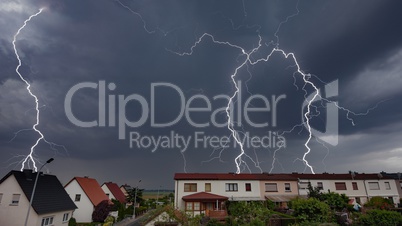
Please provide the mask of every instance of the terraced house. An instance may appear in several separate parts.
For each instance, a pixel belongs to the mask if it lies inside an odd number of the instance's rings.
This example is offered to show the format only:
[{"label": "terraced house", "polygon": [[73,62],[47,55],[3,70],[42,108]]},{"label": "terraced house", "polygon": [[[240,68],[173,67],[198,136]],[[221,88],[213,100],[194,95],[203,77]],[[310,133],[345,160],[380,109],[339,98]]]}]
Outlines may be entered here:
[{"label": "terraced house", "polygon": [[298,195],[297,183],[297,179],[291,176],[286,175],[260,174],[238,174],[232,173],[224,174],[220,173],[216,174],[210,173],[176,173],[174,177],[175,181],[175,204],[178,209],[194,214],[204,214],[208,216],[215,215],[225,215],[226,211],[224,205],[225,201],[254,201],[270,199],[276,202],[280,205],[285,206],[288,201]]},{"label": "terraced house", "polygon": [[300,174],[296,173],[288,174],[273,174],[263,173],[259,174],[211,173],[176,173],[174,177],[175,183],[175,207],[192,214],[204,214],[208,216],[219,215],[220,217],[224,216],[226,212],[224,204],[226,200],[233,201],[247,201],[270,200],[276,203],[278,207],[286,208],[289,201],[298,196],[307,197],[309,184],[314,187],[318,187],[323,192],[329,191],[347,195],[350,199],[350,204],[358,203],[363,204],[372,197],[377,196],[388,198],[395,204],[399,203],[399,195],[396,180],[381,174],[365,174],[363,173],[335,174],[324,173],[320,174]]}]

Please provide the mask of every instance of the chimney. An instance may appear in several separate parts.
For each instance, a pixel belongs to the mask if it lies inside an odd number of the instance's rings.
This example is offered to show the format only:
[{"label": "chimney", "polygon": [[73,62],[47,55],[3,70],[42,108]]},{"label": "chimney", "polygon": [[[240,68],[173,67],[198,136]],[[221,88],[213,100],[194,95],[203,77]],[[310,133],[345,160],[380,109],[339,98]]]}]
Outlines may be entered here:
[{"label": "chimney", "polygon": [[32,176],[33,172],[32,169],[24,169],[23,172],[25,176],[26,179],[30,181],[32,180],[33,176],[33,174]]}]

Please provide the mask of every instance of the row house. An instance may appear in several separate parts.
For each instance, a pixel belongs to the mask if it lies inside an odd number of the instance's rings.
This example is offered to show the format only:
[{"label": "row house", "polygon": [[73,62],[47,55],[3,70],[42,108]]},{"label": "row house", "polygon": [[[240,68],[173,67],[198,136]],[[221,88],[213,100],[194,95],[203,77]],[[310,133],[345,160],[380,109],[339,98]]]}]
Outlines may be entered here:
[{"label": "row house", "polygon": [[281,205],[286,205],[287,202],[298,195],[297,183],[297,179],[288,175],[256,174],[237,174],[233,173],[225,174],[203,173],[176,173],[174,177],[175,181],[175,207],[182,210],[195,214],[205,214],[209,216],[225,210],[224,203],[226,200],[235,201],[254,201],[270,199]]},{"label": "row house", "polygon": [[386,177],[388,177],[394,179],[396,186],[398,190],[399,197],[402,198],[402,174],[400,172],[396,173],[391,173],[381,172],[382,175]]},{"label": "row house", "polygon": [[288,174],[272,174],[264,173],[260,174],[210,173],[176,173],[174,177],[175,181],[175,207],[190,213],[197,214],[204,214],[208,215],[217,211],[225,211],[224,204],[226,200],[233,201],[246,201],[269,200],[275,202],[278,206],[286,208],[289,201],[298,196],[307,197],[308,193],[308,185],[319,188],[323,192],[334,192],[347,195],[350,199],[351,204],[357,203],[362,204],[368,201],[370,197],[379,196],[390,199],[395,204],[399,203],[399,191],[394,179],[380,174],[360,174],[356,173],[346,174],[331,174],[327,173],[319,174],[300,174],[296,173]]},{"label": "row house", "polygon": [[390,199],[395,204],[399,204],[399,195],[395,180],[389,177],[379,174],[349,173],[351,174],[331,174],[327,173],[319,174],[301,174],[293,173],[291,175],[298,179],[299,189],[299,195],[303,196],[307,196],[308,192],[308,183],[313,187],[317,187],[323,192],[327,192],[329,191],[344,194],[350,198],[350,203],[353,204],[357,203],[360,204],[364,204],[372,197],[378,196]]}]

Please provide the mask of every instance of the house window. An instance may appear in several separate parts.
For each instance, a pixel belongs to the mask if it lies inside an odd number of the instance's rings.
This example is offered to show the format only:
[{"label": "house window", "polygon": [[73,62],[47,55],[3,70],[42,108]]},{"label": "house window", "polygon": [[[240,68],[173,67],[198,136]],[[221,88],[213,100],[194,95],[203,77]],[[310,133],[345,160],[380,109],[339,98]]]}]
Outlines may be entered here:
[{"label": "house window", "polygon": [[205,183],[205,192],[211,192],[211,183]]},{"label": "house window", "polygon": [[79,202],[81,198],[81,194],[76,194],[75,199],[76,202]]},{"label": "house window", "polygon": [[200,202],[186,202],[186,211],[199,211],[200,209]]},{"label": "house window", "polygon": [[285,183],[285,191],[287,192],[291,192],[291,187],[290,183]]},{"label": "house window", "polygon": [[1,203],[1,202],[3,195],[4,194],[0,193],[0,205]]},{"label": "house window", "polygon": [[275,183],[265,183],[265,191],[268,192],[275,192],[279,191],[277,189],[277,184]]},{"label": "house window", "polygon": [[379,183],[377,182],[368,182],[369,191],[370,190],[380,190]]},{"label": "house window", "polygon": [[299,188],[302,189],[307,189],[310,183],[311,182],[300,182],[299,184]]},{"label": "house window", "polygon": [[358,190],[358,187],[357,182],[352,182],[353,191],[354,190]]},{"label": "house window", "polygon": [[12,198],[11,205],[18,205],[20,197],[20,194],[13,194]]},{"label": "house window", "polygon": [[245,190],[250,192],[251,190],[251,183],[246,183],[245,186]]},{"label": "house window", "polygon": [[347,190],[346,185],[346,183],[344,182],[335,182],[335,189],[338,190]]},{"label": "house window", "polygon": [[236,183],[226,183],[225,186],[226,191],[238,191],[238,184]]},{"label": "house window", "polygon": [[385,182],[385,186],[386,190],[391,190],[390,183],[389,182]]},{"label": "house window", "polygon": [[69,219],[69,213],[64,213],[63,218],[63,222],[67,222]]},{"label": "house window", "polygon": [[323,190],[324,188],[323,187],[323,183],[321,182],[317,182],[317,187],[319,190]]},{"label": "house window", "polygon": [[200,209],[200,202],[194,202],[194,209],[193,207],[194,211],[199,211]]},{"label": "house window", "polygon": [[53,217],[46,217],[42,219],[42,221],[41,226],[49,226],[53,224]]},{"label": "house window", "polygon": [[191,210],[192,212],[193,208],[193,202],[186,202],[186,210]]},{"label": "house window", "polygon": [[185,183],[184,186],[184,192],[197,192],[197,184],[195,183]]}]

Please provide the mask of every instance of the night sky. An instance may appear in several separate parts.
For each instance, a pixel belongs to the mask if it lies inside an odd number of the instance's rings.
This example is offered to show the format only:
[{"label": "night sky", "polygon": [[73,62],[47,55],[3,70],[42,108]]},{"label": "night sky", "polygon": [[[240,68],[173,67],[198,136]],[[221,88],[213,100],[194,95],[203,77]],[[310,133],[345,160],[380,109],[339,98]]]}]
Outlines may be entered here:
[{"label": "night sky", "polygon": [[[303,80],[292,57],[286,58],[279,52],[274,52],[268,61],[256,61],[267,58],[274,47],[294,55],[307,80],[320,89],[321,100],[313,103],[309,117],[313,129],[327,133],[322,136],[315,134],[308,144],[312,151],[305,157],[315,172],[345,173],[350,170],[369,173],[401,171],[402,151],[401,133],[402,129],[402,18],[400,1],[343,0],[331,1],[209,1],[129,1],[125,0],[51,1],[6,0],[0,2],[0,178],[11,170],[20,170],[22,161],[40,135],[31,129],[36,119],[35,103],[15,70],[18,64],[12,45],[13,37],[24,21],[44,7],[42,13],[32,19],[17,37],[16,46],[22,61],[19,71],[32,86],[32,92],[39,98],[40,122],[39,128],[50,145],[42,140],[35,150],[34,156],[41,164],[51,157],[56,159],[43,170],[56,175],[64,184],[75,176],[89,176],[97,179],[99,183],[110,181],[135,185],[141,180],[140,188],[174,188],[173,176],[175,172],[236,172],[235,159],[241,152],[226,124],[228,119],[225,110],[229,99],[237,91],[233,77],[240,92],[233,98],[233,127],[239,134],[241,140],[264,138],[271,145],[246,147],[239,170],[245,173],[271,172],[275,173],[312,172],[301,159],[307,150],[304,144],[310,135],[303,123],[307,109],[301,106],[316,89]],[[75,119],[97,125],[84,127],[72,122],[68,108]],[[149,142],[152,138],[166,141],[164,146],[153,147]],[[327,122],[339,128],[331,134]],[[224,140],[221,144],[210,142],[212,137]],[[181,138],[190,140],[185,149]],[[158,126],[154,124],[166,124],[176,120],[172,125]],[[333,118],[334,109],[329,107],[339,106]],[[72,87],[82,87],[73,93]],[[331,90],[336,90],[336,95],[329,95]],[[287,144],[278,150],[278,144]],[[124,117],[130,122],[124,125]]]}]

